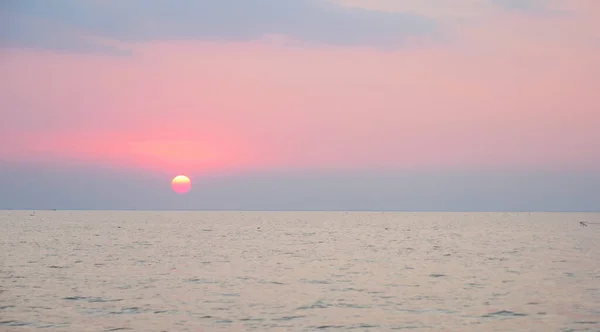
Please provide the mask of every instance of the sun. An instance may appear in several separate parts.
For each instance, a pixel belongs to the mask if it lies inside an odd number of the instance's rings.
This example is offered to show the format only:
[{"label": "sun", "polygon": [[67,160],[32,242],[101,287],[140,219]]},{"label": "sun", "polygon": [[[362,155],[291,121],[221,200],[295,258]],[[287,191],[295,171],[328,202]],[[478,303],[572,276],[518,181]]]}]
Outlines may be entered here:
[{"label": "sun", "polygon": [[191,188],[191,182],[190,178],[184,175],[179,175],[175,177],[174,177],[171,183],[172,188],[176,193],[180,194],[184,194],[188,192]]}]

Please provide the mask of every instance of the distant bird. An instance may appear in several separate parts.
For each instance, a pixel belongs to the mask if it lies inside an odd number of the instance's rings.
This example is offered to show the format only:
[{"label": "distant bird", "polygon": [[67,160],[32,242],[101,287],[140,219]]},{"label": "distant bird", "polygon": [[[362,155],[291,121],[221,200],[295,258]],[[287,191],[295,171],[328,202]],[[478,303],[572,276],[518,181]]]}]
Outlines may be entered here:
[{"label": "distant bird", "polygon": [[587,227],[588,226],[586,222],[584,221],[580,221],[580,226],[585,227]]}]

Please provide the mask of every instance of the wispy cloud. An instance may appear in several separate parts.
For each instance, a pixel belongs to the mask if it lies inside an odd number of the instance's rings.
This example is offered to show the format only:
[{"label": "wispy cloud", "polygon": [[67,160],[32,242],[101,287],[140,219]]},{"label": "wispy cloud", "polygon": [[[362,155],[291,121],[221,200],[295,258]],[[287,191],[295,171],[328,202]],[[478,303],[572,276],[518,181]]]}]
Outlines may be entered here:
[{"label": "wispy cloud", "polygon": [[531,10],[535,8],[544,8],[547,4],[548,0],[487,0],[494,5],[501,6],[507,8],[517,9],[522,10]]},{"label": "wispy cloud", "polygon": [[125,50],[102,43],[92,39],[88,36],[58,22],[4,11],[0,10],[0,47],[13,47],[33,49],[48,49],[56,51],[65,51],[69,52],[73,51],[87,53],[98,53],[116,55],[120,55],[131,54]]},{"label": "wispy cloud", "polygon": [[538,16],[549,15],[554,16],[558,13],[564,14],[568,11],[565,7],[569,7],[567,1],[543,0],[449,0],[445,1],[433,0],[331,0],[341,4],[355,8],[366,8],[386,12],[408,12],[434,19],[441,26],[448,28],[447,24],[466,23],[464,22],[476,23],[487,17],[508,12],[517,12],[526,16]]},{"label": "wispy cloud", "polygon": [[551,1],[547,0],[487,0],[493,5],[505,9],[512,10],[534,15],[550,15],[565,14],[565,12],[556,9],[551,6]]},{"label": "wispy cloud", "polygon": [[0,10],[10,17],[0,39],[4,43],[41,46],[61,49],[98,47],[97,43],[82,40],[82,36],[103,38],[121,41],[138,41],[182,39],[191,40],[228,40],[233,41],[258,39],[271,35],[279,35],[296,41],[340,45],[393,46],[401,45],[408,37],[430,35],[436,31],[435,21],[415,14],[403,13],[389,13],[357,8],[350,8],[325,0],[296,0],[292,1],[266,0],[241,1],[237,0],[182,0],[177,2],[162,0],[99,1],[67,0],[46,1],[40,0],[5,1],[0,6]]}]

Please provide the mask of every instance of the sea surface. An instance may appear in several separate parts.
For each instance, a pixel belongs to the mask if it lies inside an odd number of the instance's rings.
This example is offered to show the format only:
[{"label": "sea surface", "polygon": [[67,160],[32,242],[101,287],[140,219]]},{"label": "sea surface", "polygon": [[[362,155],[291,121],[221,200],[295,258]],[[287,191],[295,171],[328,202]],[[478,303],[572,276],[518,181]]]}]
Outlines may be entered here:
[{"label": "sea surface", "polygon": [[[0,331],[256,331],[600,331],[600,223],[600,214],[520,213],[274,212],[132,212],[90,211],[0,211]],[[582,219],[590,222],[588,227],[579,226]]]}]

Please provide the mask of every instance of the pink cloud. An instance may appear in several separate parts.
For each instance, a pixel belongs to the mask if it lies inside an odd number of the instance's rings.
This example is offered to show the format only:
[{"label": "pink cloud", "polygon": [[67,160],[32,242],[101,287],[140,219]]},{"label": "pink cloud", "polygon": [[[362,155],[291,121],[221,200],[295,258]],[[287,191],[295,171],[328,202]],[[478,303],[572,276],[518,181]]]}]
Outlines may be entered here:
[{"label": "pink cloud", "polygon": [[[594,143],[600,141],[597,88],[600,84],[600,63],[595,49],[581,39],[559,33],[561,28],[573,28],[573,22],[559,18],[528,19],[509,15],[511,27],[498,16],[484,29],[455,31],[462,37],[450,45],[423,45],[390,53],[364,48],[300,48],[262,42],[232,43],[170,42],[129,45],[135,53],[132,57],[114,57],[4,49],[0,55],[0,74],[11,79],[0,80],[1,137],[4,143],[0,148],[4,159],[23,160],[34,158],[80,161],[156,169],[174,173],[183,168],[198,170],[269,168],[531,168],[600,168],[600,156]],[[548,32],[538,38],[518,31]]]}]

